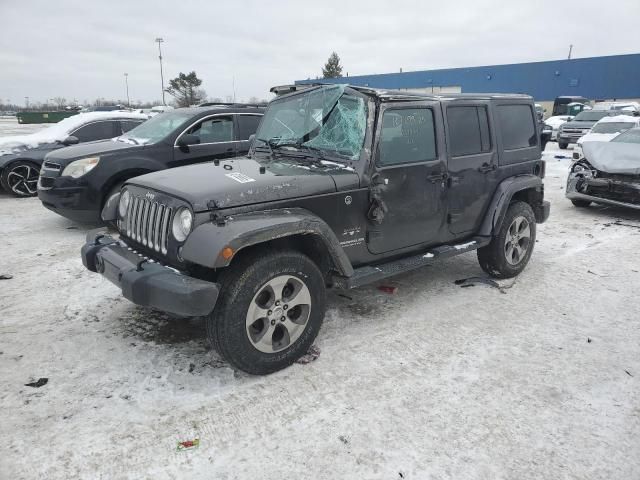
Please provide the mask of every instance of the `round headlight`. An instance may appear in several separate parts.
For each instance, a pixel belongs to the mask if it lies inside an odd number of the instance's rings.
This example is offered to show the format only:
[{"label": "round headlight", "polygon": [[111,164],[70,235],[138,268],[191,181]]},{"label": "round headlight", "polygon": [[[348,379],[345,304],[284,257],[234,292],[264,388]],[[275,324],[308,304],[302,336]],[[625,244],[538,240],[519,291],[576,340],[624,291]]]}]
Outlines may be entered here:
[{"label": "round headlight", "polygon": [[131,197],[129,192],[128,190],[124,190],[121,194],[119,204],[119,213],[121,218],[124,218],[128,209]]},{"label": "round headlight", "polygon": [[184,208],[179,209],[174,216],[172,224],[172,231],[174,238],[180,242],[184,241],[187,237],[191,230],[193,221],[193,216],[191,212],[188,208]]}]

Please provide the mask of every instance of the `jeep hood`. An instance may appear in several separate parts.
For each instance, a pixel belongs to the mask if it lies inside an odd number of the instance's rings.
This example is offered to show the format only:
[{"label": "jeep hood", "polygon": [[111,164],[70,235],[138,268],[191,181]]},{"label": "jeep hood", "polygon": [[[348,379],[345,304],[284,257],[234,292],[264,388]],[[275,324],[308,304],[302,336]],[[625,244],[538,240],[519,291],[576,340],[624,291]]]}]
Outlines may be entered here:
[{"label": "jeep hood", "polygon": [[640,175],[640,144],[616,142],[587,142],[582,145],[585,159],[594,167],[598,170],[612,174],[635,175]]},{"label": "jeep hood", "polygon": [[326,162],[322,166],[298,159],[283,157],[270,161],[240,157],[231,160],[221,161],[217,164],[210,162],[155,172],[134,178],[128,183],[183,199],[191,204],[195,212],[211,210],[210,202],[215,202],[215,208],[226,208],[331,193],[339,190],[358,188],[360,179],[353,169],[336,163]]}]

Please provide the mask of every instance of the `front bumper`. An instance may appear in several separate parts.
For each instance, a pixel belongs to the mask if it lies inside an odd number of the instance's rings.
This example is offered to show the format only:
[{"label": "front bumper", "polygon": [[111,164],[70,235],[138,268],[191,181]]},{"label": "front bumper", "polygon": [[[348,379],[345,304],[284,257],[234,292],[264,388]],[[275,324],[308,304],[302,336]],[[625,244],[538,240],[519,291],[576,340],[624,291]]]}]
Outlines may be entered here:
[{"label": "front bumper", "polygon": [[[97,197],[88,186],[80,185],[70,177],[58,177],[51,181],[51,177],[46,177],[40,176],[38,183],[38,196],[44,207],[58,214],[77,222],[84,223],[97,223],[101,222],[100,215],[100,202]],[[45,179],[53,185],[50,187],[43,187],[42,183]]]},{"label": "front bumper", "polygon": [[577,143],[578,140],[587,133],[586,131],[583,133],[573,133],[569,134],[563,133],[558,133],[557,138],[558,142],[563,143]]},{"label": "front bumper", "polygon": [[219,294],[218,284],[185,275],[174,269],[159,264],[135,253],[123,242],[93,230],[87,236],[87,241],[81,250],[83,264],[90,271],[99,273],[121,289],[123,296],[137,305],[149,307],[183,316],[199,316],[209,314],[213,309]]},{"label": "front bumper", "polygon": [[550,214],[550,201],[542,201],[541,204],[537,205],[534,210],[534,214],[536,219],[536,223],[544,223],[548,218]]},{"label": "front bumper", "polygon": [[640,210],[640,183],[627,182],[619,182],[603,178],[585,178],[574,174],[570,174],[567,183],[566,192],[565,196],[569,199],[574,200],[580,200],[609,205]]}]

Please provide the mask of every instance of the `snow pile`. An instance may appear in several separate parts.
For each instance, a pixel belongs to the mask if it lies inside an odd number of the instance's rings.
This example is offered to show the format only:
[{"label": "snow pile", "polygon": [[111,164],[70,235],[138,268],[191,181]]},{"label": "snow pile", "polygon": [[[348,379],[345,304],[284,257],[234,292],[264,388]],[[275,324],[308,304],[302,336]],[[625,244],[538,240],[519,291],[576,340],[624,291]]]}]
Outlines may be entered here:
[{"label": "snow pile", "polygon": [[64,140],[73,131],[85,124],[94,121],[116,119],[139,119],[146,120],[148,116],[135,113],[117,111],[115,112],[91,112],[81,113],[64,119],[59,122],[32,134],[11,136],[0,138],[0,156],[19,152],[29,148],[34,148],[42,144],[51,143]]}]

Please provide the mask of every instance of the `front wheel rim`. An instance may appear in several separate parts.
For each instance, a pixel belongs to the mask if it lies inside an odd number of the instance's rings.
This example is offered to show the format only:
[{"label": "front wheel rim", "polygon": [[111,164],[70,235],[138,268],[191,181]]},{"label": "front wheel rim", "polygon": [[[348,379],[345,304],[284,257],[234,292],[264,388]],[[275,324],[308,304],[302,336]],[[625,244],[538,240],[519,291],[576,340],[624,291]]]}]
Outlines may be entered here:
[{"label": "front wheel rim", "polygon": [[300,338],[306,327],[310,316],[312,303],[309,289],[303,281],[296,277],[289,275],[280,275],[264,283],[258,290],[251,301],[246,316],[246,330],[247,336],[254,348],[264,353],[274,353],[279,352],[291,346]]},{"label": "front wheel rim", "polygon": [[7,183],[11,191],[22,196],[29,196],[37,193],[37,185],[39,174],[38,170],[28,165],[19,165],[12,168],[7,175]]},{"label": "front wheel rim", "polygon": [[531,243],[531,228],[528,220],[523,216],[517,216],[512,222],[507,231],[504,247],[504,251],[506,260],[510,265],[515,266],[522,262],[526,256]]}]

